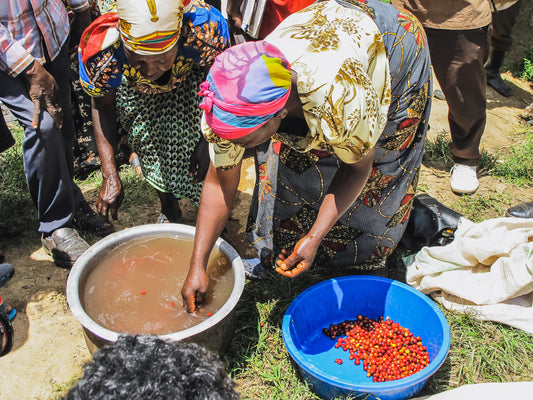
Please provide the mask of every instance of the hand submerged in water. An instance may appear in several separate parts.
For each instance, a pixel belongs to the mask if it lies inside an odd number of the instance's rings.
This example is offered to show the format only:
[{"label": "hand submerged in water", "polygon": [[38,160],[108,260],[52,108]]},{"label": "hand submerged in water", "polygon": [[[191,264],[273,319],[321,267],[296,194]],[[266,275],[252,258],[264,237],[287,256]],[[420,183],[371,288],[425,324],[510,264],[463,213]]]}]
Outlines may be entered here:
[{"label": "hand submerged in water", "polygon": [[209,278],[204,267],[198,267],[196,268],[190,268],[181,291],[184,305],[188,313],[195,313],[200,305],[204,304],[209,283]]}]

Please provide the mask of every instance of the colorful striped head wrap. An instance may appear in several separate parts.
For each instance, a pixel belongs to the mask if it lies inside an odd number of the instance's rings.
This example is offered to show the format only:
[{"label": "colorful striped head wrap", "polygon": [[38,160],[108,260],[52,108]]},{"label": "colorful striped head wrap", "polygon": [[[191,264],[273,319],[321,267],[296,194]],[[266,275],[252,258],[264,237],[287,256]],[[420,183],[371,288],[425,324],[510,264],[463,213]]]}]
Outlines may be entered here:
[{"label": "colorful striped head wrap", "polygon": [[127,49],[141,55],[161,54],[171,49],[179,39],[181,31],[183,15],[192,9],[192,0],[116,0],[116,10],[104,14],[91,23],[82,36],[79,51],[83,63],[102,50],[110,46],[121,39]]},{"label": "colorful striped head wrap", "polygon": [[126,48],[138,54],[147,55],[164,53],[173,47],[180,37],[182,23],[183,13],[189,11],[192,6],[192,0],[116,0],[117,8],[117,13],[119,17],[119,28],[122,40]]},{"label": "colorful striped head wrap", "polygon": [[204,96],[200,106],[204,111],[206,121],[213,132],[222,139],[236,139],[251,133],[270,120],[277,112],[283,108],[290,94],[291,78],[290,64],[280,50],[275,46],[264,41],[242,43],[229,48],[217,56],[210,70],[206,79],[200,86],[199,95]]}]

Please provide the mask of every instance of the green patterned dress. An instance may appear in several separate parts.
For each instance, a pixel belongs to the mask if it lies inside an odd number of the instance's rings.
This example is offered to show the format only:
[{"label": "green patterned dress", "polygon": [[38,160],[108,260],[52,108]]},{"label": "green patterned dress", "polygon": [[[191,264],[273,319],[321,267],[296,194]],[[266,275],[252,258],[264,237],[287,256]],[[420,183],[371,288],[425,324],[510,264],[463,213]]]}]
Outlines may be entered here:
[{"label": "green patterned dress", "polygon": [[[113,90],[117,91],[117,119],[122,129],[126,132],[131,150],[138,155],[143,175],[149,183],[162,192],[171,194],[178,198],[187,198],[197,205],[199,201],[202,185],[192,183],[189,173],[190,158],[201,137],[200,122],[201,118],[200,99],[197,94],[200,83],[204,80],[208,69],[217,55],[229,46],[229,35],[226,22],[219,12],[202,2],[195,2],[192,10],[184,15],[182,34],[175,63],[156,83],[146,79],[128,63],[121,43],[117,42],[88,59],[80,76],[84,89],[92,96],[102,96]],[[103,9],[109,8],[109,4],[103,4]]]}]

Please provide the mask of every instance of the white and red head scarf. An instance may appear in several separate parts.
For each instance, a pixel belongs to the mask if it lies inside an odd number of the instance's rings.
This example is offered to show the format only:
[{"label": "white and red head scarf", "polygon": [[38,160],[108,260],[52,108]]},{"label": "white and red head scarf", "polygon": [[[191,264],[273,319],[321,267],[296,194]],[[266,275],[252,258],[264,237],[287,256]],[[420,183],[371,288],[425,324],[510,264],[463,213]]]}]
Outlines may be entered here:
[{"label": "white and red head scarf", "polygon": [[163,53],[171,49],[178,40],[181,32],[183,13],[189,11],[192,6],[192,0],[116,0],[119,22],[118,26],[121,38],[126,48],[138,54],[145,55],[158,54]]},{"label": "white and red head scarf", "polygon": [[161,54],[171,49],[179,39],[182,25],[183,14],[190,11],[192,7],[192,0],[116,0],[116,6],[113,10],[102,15],[90,24],[82,36],[79,52],[83,62],[99,52],[121,39],[127,49],[138,54],[144,55]]}]

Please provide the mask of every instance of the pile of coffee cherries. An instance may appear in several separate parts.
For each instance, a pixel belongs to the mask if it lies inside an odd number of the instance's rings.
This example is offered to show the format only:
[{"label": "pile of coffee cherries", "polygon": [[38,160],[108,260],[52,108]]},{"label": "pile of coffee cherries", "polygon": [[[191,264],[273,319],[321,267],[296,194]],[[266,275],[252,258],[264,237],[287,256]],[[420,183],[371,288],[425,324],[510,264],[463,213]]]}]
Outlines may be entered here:
[{"label": "pile of coffee cherries", "polygon": [[[367,376],[372,378],[374,382],[383,382],[395,380],[409,376],[419,371],[428,365],[430,361],[426,346],[423,345],[419,336],[415,336],[406,328],[388,318],[381,317],[377,319],[360,316],[355,320],[347,320],[338,324],[331,324],[329,328],[324,328],[323,333],[332,339],[337,339],[335,346],[349,352],[349,359],[354,361],[356,365],[363,364],[363,369],[367,372]],[[336,359],[335,363],[342,364],[342,359]]]}]

